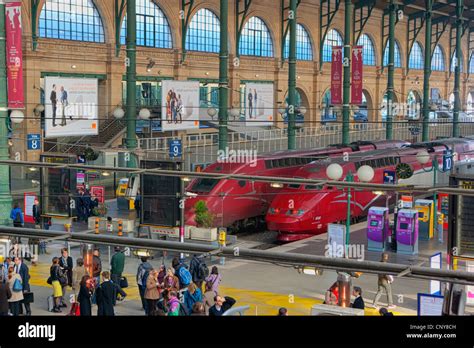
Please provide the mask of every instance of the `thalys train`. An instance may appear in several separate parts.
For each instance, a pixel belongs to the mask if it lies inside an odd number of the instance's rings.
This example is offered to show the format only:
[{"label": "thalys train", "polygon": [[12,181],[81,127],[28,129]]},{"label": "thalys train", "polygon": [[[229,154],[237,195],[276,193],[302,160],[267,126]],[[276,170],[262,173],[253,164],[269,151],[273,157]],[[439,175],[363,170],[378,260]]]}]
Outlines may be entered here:
[{"label": "thalys train", "polygon": [[[345,190],[327,185],[286,185],[272,201],[266,217],[267,226],[270,231],[279,231],[278,240],[282,242],[290,242],[306,238],[326,232],[328,224],[346,220],[347,212],[347,194]],[[343,179],[349,172],[353,173],[355,181],[357,181],[357,170],[364,165],[369,165],[374,169],[375,175],[371,183],[383,183],[384,170],[395,171],[407,179],[398,178],[398,184],[432,185],[433,181],[432,161],[436,158],[441,168],[444,155],[446,150],[451,150],[455,155],[454,162],[459,163],[474,159],[474,138],[458,138],[441,140],[434,142],[420,143],[399,148],[372,151],[361,153],[351,154],[348,161],[340,156],[331,158],[331,163],[339,163],[344,170]],[[351,204],[351,215],[354,219],[366,216],[370,207],[379,204],[385,206],[385,197],[378,193],[367,190],[351,190],[352,197]],[[327,180],[326,171],[329,161],[318,160],[303,167],[295,173],[293,177],[319,180]],[[424,165],[419,164],[416,155],[422,150],[426,150],[430,155],[431,161]],[[438,184],[448,184],[448,173],[442,174],[438,173]]]},{"label": "thalys train", "polygon": [[[214,226],[221,226],[226,227],[232,232],[258,230],[265,227],[265,215],[274,197],[279,191],[268,183],[245,180],[240,181],[224,179],[199,178],[192,180],[185,190],[197,197],[187,198],[185,204],[185,223],[192,226],[196,226],[194,206],[199,201],[204,201],[209,211],[214,217]],[[232,160],[223,159],[207,167],[204,171],[208,173],[271,176],[291,177],[302,167],[317,160],[340,156],[345,153],[362,153],[379,149],[391,149],[406,146],[408,142],[392,140],[394,141],[358,142],[347,145],[333,145],[325,148],[291,151],[284,151],[258,156],[254,161],[242,161],[242,163],[228,163]]]}]

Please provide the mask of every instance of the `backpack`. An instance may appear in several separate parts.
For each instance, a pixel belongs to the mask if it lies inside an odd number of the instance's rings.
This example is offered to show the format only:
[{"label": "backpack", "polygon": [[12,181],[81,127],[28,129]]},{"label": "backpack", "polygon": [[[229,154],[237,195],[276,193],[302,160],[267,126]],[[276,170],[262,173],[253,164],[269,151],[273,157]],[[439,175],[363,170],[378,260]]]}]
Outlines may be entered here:
[{"label": "backpack", "polygon": [[146,287],[148,276],[149,278],[150,272],[149,270],[145,270],[145,271],[141,279],[142,281],[142,286]]},{"label": "backpack", "polygon": [[188,269],[183,265],[179,268],[178,275],[180,282],[180,284],[184,286],[188,286],[192,281],[192,277]]},{"label": "backpack", "polygon": [[180,303],[179,306],[179,316],[187,316],[190,314],[187,311],[186,306],[182,303]]},{"label": "backpack", "polygon": [[198,266],[197,277],[199,281],[201,281],[205,279],[209,276],[209,271],[208,267],[205,262],[200,262],[200,264]]},{"label": "backpack", "polygon": [[14,222],[17,223],[21,223],[21,212],[19,211],[17,211],[15,217]]}]

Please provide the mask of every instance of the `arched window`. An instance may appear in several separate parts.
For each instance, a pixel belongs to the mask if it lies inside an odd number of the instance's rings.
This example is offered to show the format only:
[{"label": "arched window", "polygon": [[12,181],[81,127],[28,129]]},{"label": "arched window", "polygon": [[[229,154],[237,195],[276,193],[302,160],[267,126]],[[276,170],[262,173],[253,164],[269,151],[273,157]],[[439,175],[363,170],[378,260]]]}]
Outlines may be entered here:
[{"label": "arched window", "polygon": [[[454,54],[451,60],[451,72],[455,72],[455,63],[457,55],[457,53],[455,49]],[[461,50],[461,59],[459,63],[460,71],[461,72],[463,72],[463,55]]]},{"label": "arched window", "polygon": [[266,24],[260,18],[256,17],[252,17],[245,25],[243,29],[242,34],[240,41],[240,47],[239,51],[241,55],[265,57],[274,57],[273,47],[273,43],[271,35],[269,30]]},{"label": "arched window", "polygon": [[[400,49],[399,45],[397,41],[393,41],[395,42],[394,51],[395,52],[394,59],[394,67],[396,68],[400,68],[402,67],[401,62],[401,58]],[[384,66],[388,66],[389,54],[388,40],[384,51],[384,58],[383,62]]]},{"label": "arched window", "polygon": [[441,45],[437,45],[433,53],[432,61],[431,70],[436,71],[445,71],[445,61],[443,52],[440,46]]},{"label": "arched window", "polygon": [[104,43],[105,39],[103,25],[100,15],[91,0],[46,0],[39,19],[39,36],[46,38],[68,40]]},{"label": "arched window", "polygon": [[206,52],[214,53],[218,53],[220,49],[220,22],[217,16],[211,11],[207,9],[201,9],[193,16],[188,29],[186,39],[186,50]]},{"label": "arched window", "polygon": [[474,73],[474,52],[472,55],[471,53],[469,68],[469,73]]},{"label": "arched window", "polygon": [[421,70],[423,69],[424,59],[423,51],[419,42],[415,42],[413,45],[409,58],[409,68],[412,69],[416,69]]},{"label": "arched window", "polygon": [[323,56],[322,58],[323,62],[331,62],[332,60],[332,47],[335,46],[343,46],[343,41],[341,36],[337,30],[332,29],[330,30],[329,30],[324,41],[323,48]]},{"label": "arched window", "polygon": [[376,65],[375,54],[374,46],[372,41],[368,35],[364,34],[362,34],[359,39],[357,43],[357,45],[363,46],[363,64],[365,65],[374,66]]},{"label": "arched window", "polygon": [[[309,61],[313,60],[313,49],[310,37],[307,31],[301,24],[297,24],[297,36],[296,55],[298,60],[304,60]],[[288,59],[289,55],[289,33],[286,38],[284,54],[285,59]]]},{"label": "arched window", "polygon": [[[136,17],[136,25],[137,45],[142,46],[161,48],[172,48],[172,40],[170,27],[167,18],[159,7],[152,0],[137,0],[136,7],[137,16]],[[127,19],[124,17],[121,30],[121,44],[126,44],[126,31]]]}]

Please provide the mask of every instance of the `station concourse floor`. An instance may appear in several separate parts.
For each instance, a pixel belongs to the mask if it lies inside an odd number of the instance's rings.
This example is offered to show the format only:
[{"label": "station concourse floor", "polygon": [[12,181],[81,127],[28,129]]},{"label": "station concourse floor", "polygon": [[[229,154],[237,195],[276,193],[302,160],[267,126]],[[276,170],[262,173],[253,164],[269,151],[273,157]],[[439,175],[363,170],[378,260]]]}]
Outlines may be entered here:
[{"label": "station concourse floor", "polygon": [[[208,266],[217,265],[223,277],[220,291],[223,295],[237,298],[237,305],[251,305],[246,315],[275,315],[280,307],[286,307],[291,315],[309,315],[312,305],[322,303],[325,292],[338,277],[334,271],[326,271],[320,276],[311,276],[299,274],[294,268],[247,260],[227,258],[224,265],[220,265],[220,259],[215,257],[207,262]],[[40,255],[38,266],[29,265],[30,269],[32,290],[35,294],[35,302],[32,306],[33,315],[66,315],[66,310],[61,314],[48,313],[46,309],[46,298],[53,291],[46,282],[52,257],[60,255],[60,250],[66,243],[58,241],[53,241],[48,244],[48,255]],[[397,315],[416,315],[417,302],[417,293],[429,293],[429,281],[404,278],[396,278],[392,286],[394,303],[398,306],[393,312]],[[126,257],[125,275],[129,281],[129,288],[125,289],[128,295],[125,301],[116,306],[116,315],[143,315],[135,275],[140,261],[136,256]],[[308,239],[276,247],[271,251],[284,251],[317,255],[324,255],[324,248],[327,239],[327,235],[320,235]],[[428,257],[444,247],[435,240],[420,243],[420,254],[415,256],[390,254],[390,262],[427,265]],[[363,274],[359,279],[353,279],[352,285],[361,287],[366,305],[366,315],[378,315],[377,311],[369,306],[372,302],[377,290],[377,275]],[[352,226],[351,243],[366,243],[364,223]],[[108,247],[102,246],[101,251],[103,270],[109,270]],[[71,242],[71,255],[75,261],[80,256],[79,245]],[[365,251],[365,259],[376,261],[380,260],[380,253]],[[73,231],[86,230],[86,224],[74,223]],[[159,256],[151,261],[152,265],[158,268],[164,259]],[[167,255],[165,262],[166,266],[170,265],[173,255]],[[386,296],[382,295],[381,306],[386,305]],[[52,226],[52,229],[61,230],[61,226]],[[68,289],[67,296],[72,291]],[[110,252],[113,256],[113,247]],[[93,314],[97,313],[94,307]],[[245,247],[244,241],[241,247]]]}]

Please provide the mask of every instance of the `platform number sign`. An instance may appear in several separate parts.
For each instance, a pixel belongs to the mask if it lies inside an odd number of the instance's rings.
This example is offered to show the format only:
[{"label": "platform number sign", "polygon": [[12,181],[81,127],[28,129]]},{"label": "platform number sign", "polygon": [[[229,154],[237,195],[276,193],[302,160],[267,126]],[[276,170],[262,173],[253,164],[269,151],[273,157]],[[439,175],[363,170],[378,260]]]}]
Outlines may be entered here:
[{"label": "platform number sign", "polygon": [[181,140],[177,139],[178,140],[170,140],[169,143],[169,152],[170,158],[177,158],[182,156],[182,144]]},{"label": "platform number sign", "polygon": [[27,146],[28,150],[41,150],[41,138],[40,134],[28,134],[27,139]]},{"label": "platform number sign", "polygon": [[453,166],[453,155],[451,150],[445,150],[443,158],[443,171],[446,172],[451,170]]}]

